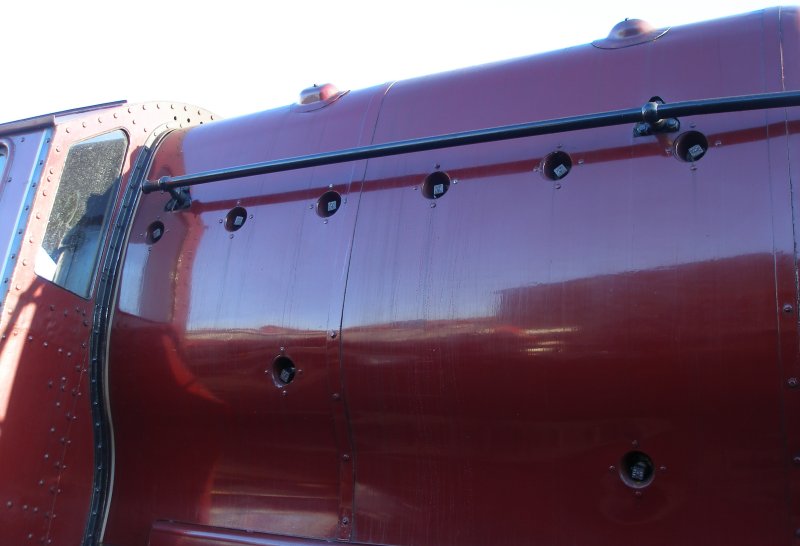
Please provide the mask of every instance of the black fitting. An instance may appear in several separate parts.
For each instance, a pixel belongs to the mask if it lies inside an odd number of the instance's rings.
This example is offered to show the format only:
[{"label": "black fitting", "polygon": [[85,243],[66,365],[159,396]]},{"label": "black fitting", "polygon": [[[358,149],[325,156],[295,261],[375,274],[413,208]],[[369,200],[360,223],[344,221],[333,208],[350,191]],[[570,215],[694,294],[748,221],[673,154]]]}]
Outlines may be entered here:
[{"label": "black fitting", "polygon": [[664,101],[658,97],[653,97],[651,100],[643,105],[641,111],[643,121],[637,123],[634,127],[634,137],[648,136],[659,133],[677,132],[680,127],[680,121],[676,118],[662,119],[659,112],[659,108],[664,105]]},{"label": "black fitting", "polygon": [[[172,198],[165,204],[165,211],[170,212],[178,210],[182,210],[190,207],[192,201],[189,188],[187,187],[181,187],[177,188],[173,187],[168,187],[167,190]],[[163,179],[163,178],[159,182],[160,185]]]}]

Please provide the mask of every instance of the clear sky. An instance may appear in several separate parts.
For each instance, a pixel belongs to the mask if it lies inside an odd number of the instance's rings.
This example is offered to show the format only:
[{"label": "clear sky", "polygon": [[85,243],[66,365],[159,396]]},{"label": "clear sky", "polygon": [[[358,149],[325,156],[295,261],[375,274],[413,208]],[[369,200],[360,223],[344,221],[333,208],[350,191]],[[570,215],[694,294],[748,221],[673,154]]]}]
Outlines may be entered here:
[{"label": "clear sky", "polygon": [[207,108],[222,117],[231,117],[296,102],[300,89],[329,81],[344,90],[582,44],[606,36],[614,24],[626,18],[642,18],[660,28],[770,7],[768,0],[687,1],[649,2],[625,0],[540,2],[407,0],[400,2],[299,0],[295,2],[267,2],[256,0],[224,0],[220,2],[145,0],[130,3],[90,0],[12,0],[0,6],[0,123],[65,109],[122,99],[132,102],[166,100],[186,102]]}]

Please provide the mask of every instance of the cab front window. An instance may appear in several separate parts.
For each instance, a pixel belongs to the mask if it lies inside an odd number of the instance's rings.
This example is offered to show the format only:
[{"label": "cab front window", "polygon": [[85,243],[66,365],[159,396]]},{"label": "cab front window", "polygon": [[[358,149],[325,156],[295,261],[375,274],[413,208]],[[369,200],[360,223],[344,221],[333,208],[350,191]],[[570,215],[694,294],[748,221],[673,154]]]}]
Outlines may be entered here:
[{"label": "cab front window", "polygon": [[123,164],[128,144],[127,136],[123,131],[118,130],[73,144],[69,150],[43,241],[37,257],[35,270],[37,274],[84,298],[89,297],[109,218],[118,189]]}]

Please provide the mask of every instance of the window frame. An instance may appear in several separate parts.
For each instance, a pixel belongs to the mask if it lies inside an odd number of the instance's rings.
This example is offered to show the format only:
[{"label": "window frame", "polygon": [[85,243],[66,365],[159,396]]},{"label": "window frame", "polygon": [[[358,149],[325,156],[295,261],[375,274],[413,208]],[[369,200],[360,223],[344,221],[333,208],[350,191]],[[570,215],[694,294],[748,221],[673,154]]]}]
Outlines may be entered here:
[{"label": "window frame", "polygon": [[[131,146],[131,134],[123,127],[115,127],[108,130],[70,143],[66,151],[64,163],[53,198],[42,239],[38,246],[34,270],[37,276],[60,288],[85,300],[91,300],[96,286],[98,273],[107,242],[111,221],[116,212],[116,206],[119,201],[125,175],[125,167],[129,158]],[[63,186],[71,152],[80,145],[117,132],[124,141],[124,147],[120,153],[120,162],[114,178],[107,187],[108,196],[100,229],[97,233],[97,246],[94,251],[91,269],[84,278],[86,289],[85,293],[77,290],[74,284],[69,282],[69,271],[63,278],[59,278],[58,262],[52,260],[52,256],[45,248],[45,243],[54,213],[57,209],[60,191]],[[86,213],[85,207],[84,214],[71,225],[70,230],[79,226]],[[45,256],[51,262],[47,264],[42,263]],[[97,194],[87,193],[86,200],[90,197]]]},{"label": "window frame", "polygon": [[0,138],[0,157],[5,157],[5,160],[0,160],[0,185],[0,195],[2,192],[2,187],[4,187],[8,170],[11,163],[11,159],[12,145],[11,141],[5,138]]}]

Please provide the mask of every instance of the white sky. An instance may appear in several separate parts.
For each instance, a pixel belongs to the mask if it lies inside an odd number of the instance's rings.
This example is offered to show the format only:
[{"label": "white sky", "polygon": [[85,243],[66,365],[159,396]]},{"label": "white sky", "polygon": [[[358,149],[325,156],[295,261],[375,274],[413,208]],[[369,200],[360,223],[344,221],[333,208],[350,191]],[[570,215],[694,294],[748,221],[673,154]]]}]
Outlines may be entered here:
[{"label": "white sky", "polygon": [[613,25],[627,17],[644,19],[661,28],[769,7],[768,0],[687,1],[649,2],[622,0],[538,2],[405,0],[400,2],[299,0],[295,3],[233,0],[215,2],[150,0],[126,3],[104,0],[10,0],[0,5],[0,123],[59,110],[122,99],[134,102],[153,100],[181,101],[204,107],[225,118],[296,102],[300,90],[314,83],[332,82],[342,90],[357,89],[389,81],[583,44],[606,36]]}]

